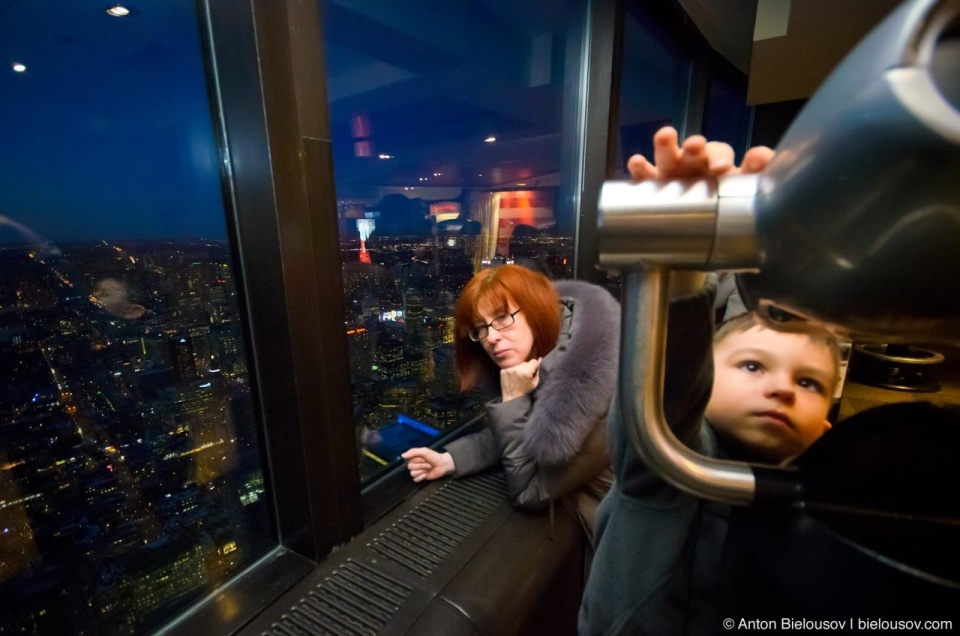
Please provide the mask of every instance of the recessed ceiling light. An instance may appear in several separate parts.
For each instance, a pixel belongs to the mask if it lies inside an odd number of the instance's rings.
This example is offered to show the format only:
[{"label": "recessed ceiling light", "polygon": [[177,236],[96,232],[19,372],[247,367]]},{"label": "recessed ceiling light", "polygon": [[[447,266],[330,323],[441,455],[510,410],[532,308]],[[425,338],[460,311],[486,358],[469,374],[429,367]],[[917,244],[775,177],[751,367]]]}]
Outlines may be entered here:
[{"label": "recessed ceiling light", "polygon": [[18,62],[14,62],[12,65],[12,69],[16,72],[21,73],[25,72],[28,68],[23,64]]},{"label": "recessed ceiling light", "polygon": [[130,14],[130,10],[122,5],[118,4],[106,10],[106,14],[116,17],[124,17]]},{"label": "recessed ceiling light", "polygon": [[496,137],[492,136],[488,136],[484,141],[488,143],[492,143],[496,141]]}]

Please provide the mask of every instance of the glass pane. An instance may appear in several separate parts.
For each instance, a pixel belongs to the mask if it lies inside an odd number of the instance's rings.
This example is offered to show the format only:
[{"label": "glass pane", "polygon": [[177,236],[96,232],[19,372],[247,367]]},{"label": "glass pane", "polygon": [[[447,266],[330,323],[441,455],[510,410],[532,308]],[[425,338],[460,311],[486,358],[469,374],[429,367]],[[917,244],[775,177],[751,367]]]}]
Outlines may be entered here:
[{"label": "glass pane", "polygon": [[746,105],[746,98],[744,90],[738,90],[717,76],[713,76],[710,82],[703,124],[703,134],[707,139],[725,141],[734,148],[736,155],[736,163],[739,163],[746,149],[752,120],[752,108]]},{"label": "glass pane", "polygon": [[413,445],[426,445],[482,411],[483,395],[459,395],[453,378],[452,313],[460,289],[478,269],[503,262],[521,262],[559,279],[573,273],[576,166],[578,106],[570,97],[579,94],[584,2],[561,0],[531,3],[502,0],[374,2],[367,0],[330,0],[323,3],[325,47],[347,310],[345,321],[350,345],[355,412],[364,482],[397,463],[399,453]]},{"label": "glass pane", "polygon": [[98,3],[64,0],[51,11],[27,2],[5,4],[0,22],[0,139],[0,372],[0,633],[126,634],[148,632],[274,547],[263,483],[235,268],[231,259],[194,2],[182,0],[138,4],[128,16],[112,16]]},{"label": "glass pane", "polygon": [[[621,67],[619,108],[612,141],[615,145],[617,161],[608,179],[622,179],[628,177],[626,166],[629,157],[638,153],[652,159],[652,136],[660,128],[670,124],[683,134],[690,89],[690,77],[693,63],[692,59],[646,9],[642,2],[627,1],[625,13]],[[619,298],[622,280],[619,270],[606,270],[606,287]]]},{"label": "glass pane", "polygon": [[651,158],[653,133],[664,125],[673,125],[683,134],[692,60],[654,21],[639,2],[628,2],[624,27],[623,50],[618,121],[616,129],[619,133],[614,140],[618,147],[616,173],[610,177],[626,177],[626,160],[636,152]]}]

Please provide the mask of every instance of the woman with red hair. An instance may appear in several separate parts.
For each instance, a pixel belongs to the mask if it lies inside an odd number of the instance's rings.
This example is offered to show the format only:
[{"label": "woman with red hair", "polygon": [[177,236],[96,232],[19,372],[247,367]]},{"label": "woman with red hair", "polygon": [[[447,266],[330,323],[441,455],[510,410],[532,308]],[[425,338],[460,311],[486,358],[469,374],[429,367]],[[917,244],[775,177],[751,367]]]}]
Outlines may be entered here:
[{"label": "woman with red hair", "polygon": [[611,484],[612,474],[607,452],[605,418],[616,387],[619,344],[620,311],[617,301],[603,288],[581,281],[570,280],[553,283],[540,273],[515,265],[505,265],[480,271],[464,288],[457,305],[455,353],[461,391],[489,381],[499,388],[499,396],[487,404],[488,428],[447,444],[444,453],[425,448],[412,448],[402,455],[415,482],[447,476],[465,476],[502,464],[513,504],[523,508],[545,508],[558,498],[570,503],[592,539],[596,507]]}]

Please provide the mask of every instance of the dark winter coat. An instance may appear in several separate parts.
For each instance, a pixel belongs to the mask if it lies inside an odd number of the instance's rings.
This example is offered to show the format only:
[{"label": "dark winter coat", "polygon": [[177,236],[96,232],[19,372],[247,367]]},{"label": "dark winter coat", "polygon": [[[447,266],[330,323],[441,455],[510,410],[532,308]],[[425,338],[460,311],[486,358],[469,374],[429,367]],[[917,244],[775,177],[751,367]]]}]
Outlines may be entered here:
[{"label": "dark winter coat", "polygon": [[[640,459],[629,440],[616,403],[608,420],[612,460],[617,482],[600,504],[592,567],[582,601],[579,628],[581,636],[626,634],[686,635],[719,633],[722,617],[717,615],[718,578],[730,511],[727,505],[704,501],[667,484]],[[713,287],[709,286],[701,292],[671,303],[664,384],[664,415],[680,441],[696,451],[709,456],[727,456],[703,416],[712,388]]]},{"label": "dark winter coat", "polygon": [[487,404],[488,427],[478,433],[457,440],[445,446],[456,466],[455,476],[465,476],[502,463],[512,502],[520,508],[544,508],[557,498],[568,502],[581,518],[588,535],[592,537],[597,505],[610,486],[612,478],[606,442],[606,417],[617,383],[620,325],[620,308],[613,296],[603,288],[580,281],[557,281],[555,285],[560,296],[563,312],[560,336],[554,349],[543,358],[539,370],[539,384],[533,392],[507,402],[496,399]]}]

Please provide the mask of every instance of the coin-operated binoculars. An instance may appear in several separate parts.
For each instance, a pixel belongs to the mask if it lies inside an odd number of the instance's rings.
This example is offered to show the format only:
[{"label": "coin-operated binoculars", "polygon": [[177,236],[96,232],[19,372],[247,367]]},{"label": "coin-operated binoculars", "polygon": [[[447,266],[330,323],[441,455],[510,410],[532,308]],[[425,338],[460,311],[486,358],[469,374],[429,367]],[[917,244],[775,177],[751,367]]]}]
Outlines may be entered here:
[{"label": "coin-operated binoculars", "polygon": [[[895,405],[864,412],[839,425],[788,468],[723,461],[695,454],[677,440],[664,420],[661,395],[667,323],[667,282],[670,269],[736,270],[743,301],[772,327],[798,329],[814,321],[850,341],[887,342],[960,342],[960,0],[908,0],[867,36],[835,70],[794,120],[764,173],[705,179],[604,184],[600,200],[600,263],[623,273],[623,327],[618,400],[629,435],[640,456],[669,483],[700,497],[746,506],[734,516],[729,549],[752,553],[757,570],[740,576],[731,588],[749,589],[757,600],[775,590],[780,610],[850,616],[850,611],[906,613],[925,608],[956,614],[960,601],[960,414],[925,404]],[[811,562],[829,563],[831,572],[816,571]]]}]

